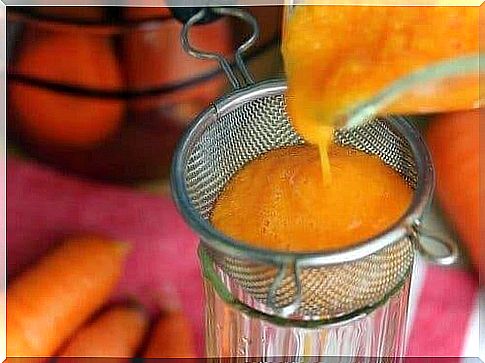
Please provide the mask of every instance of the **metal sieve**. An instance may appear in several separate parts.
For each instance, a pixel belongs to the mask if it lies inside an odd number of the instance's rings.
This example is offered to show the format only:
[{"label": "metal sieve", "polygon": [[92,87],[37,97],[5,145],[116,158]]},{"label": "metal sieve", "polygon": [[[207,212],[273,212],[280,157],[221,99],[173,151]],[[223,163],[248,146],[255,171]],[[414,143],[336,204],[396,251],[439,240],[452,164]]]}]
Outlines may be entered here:
[{"label": "metal sieve", "polygon": [[199,58],[218,60],[236,90],[216,101],[195,119],[181,141],[173,161],[172,186],[174,200],[188,224],[200,235],[201,241],[199,251],[206,277],[223,288],[223,292],[242,306],[260,313],[267,318],[283,319],[293,322],[338,322],[371,310],[391,296],[411,273],[415,251],[420,251],[433,262],[441,264],[453,263],[458,253],[454,243],[427,236],[446,246],[449,253],[444,257],[431,254],[424,246],[421,219],[433,193],[434,173],[431,158],[419,133],[405,117],[378,118],[361,126],[340,129],[335,132],[334,142],[346,147],[357,149],[377,156],[389,167],[398,172],[414,191],[411,206],[397,223],[373,238],[341,250],[306,253],[279,252],[254,247],[226,236],[213,228],[210,221],[212,207],[226,184],[237,171],[250,161],[271,150],[305,143],[291,125],[286,109],[285,95],[286,85],[281,79],[255,83],[243,62],[242,54],[256,39],[258,32],[257,23],[249,14],[237,8],[214,8],[216,14],[235,16],[247,21],[254,27],[253,35],[236,51],[236,65],[245,84],[244,88],[228,62],[219,55],[196,50],[188,43],[188,29],[203,18],[205,10],[201,10],[185,24],[182,33],[182,44],[188,53]]}]

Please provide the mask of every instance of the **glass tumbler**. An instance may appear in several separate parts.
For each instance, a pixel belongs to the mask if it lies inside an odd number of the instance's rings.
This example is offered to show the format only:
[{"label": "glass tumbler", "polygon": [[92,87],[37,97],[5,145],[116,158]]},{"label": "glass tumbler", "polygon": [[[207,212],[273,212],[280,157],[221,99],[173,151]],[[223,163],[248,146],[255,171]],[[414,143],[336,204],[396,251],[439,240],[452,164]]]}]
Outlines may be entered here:
[{"label": "glass tumbler", "polygon": [[[206,309],[206,352],[209,357],[254,357],[261,359],[284,356],[290,359],[305,356],[327,356],[352,357],[352,361],[365,361],[374,357],[397,359],[404,353],[409,290],[415,255],[417,250],[438,264],[450,264],[456,259],[457,247],[450,241],[434,240],[446,246],[448,254],[441,256],[432,255],[423,242],[427,236],[420,221],[433,193],[434,173],[431,158],[419,133],[405,117],[377,118],[357,127],[337,129],[333,140],[337,144],[376,155],[389,167],[398,172],[414,191],[411,205],[398,222],[375,237],[340,250],[303,253],[274,251],[251,246],[221,233],[210,225],[211,209],[229,179],[248,162],[275,148],[303,144],[304,140],[292,128],[286,109],[286,84],[284,80],[272,80],[255,83],[245,67],[238,64],[244,84],[233,81],[234,91],[217,100],[196,118],[180,141],[172,166],[172,191],[174,199],[185,220],[200,237],[199,255],[205,283]],[[182,37],[186,51],[201,58],[218,59],[224,68],[221,58],[192,48],[188,40],[188,28],[204,17],[202,10],[185,24]],[[257,24],[243,10],[219,8],[219,15],[235,16],[251,22],[257,35]],[[239,48],[239,54],[250,46],[253,37]],[[230,81],[236,78],[233,70],[225,67]]]}]

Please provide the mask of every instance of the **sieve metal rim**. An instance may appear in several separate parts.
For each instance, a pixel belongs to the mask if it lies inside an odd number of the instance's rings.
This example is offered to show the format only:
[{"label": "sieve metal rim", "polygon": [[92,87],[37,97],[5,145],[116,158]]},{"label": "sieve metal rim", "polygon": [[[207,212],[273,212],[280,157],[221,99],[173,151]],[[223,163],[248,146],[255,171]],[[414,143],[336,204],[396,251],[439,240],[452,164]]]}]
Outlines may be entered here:
[{"label": "sieve metal rim", "polygon": [[220,252],[236,258],[250,259],[281,266],[291,263],[295,263],[300,267],[325,266],[354,261],[373,254],[391,245],[395,242],[414,235],[424,212],[428,205],[434,190],[435,175],[431,156],[419,132],[406,118],[398,116],[385,117],[391,124],[408,142],[416,162],[418,181],[411,204],[401,218],[386,230],[374,237],[361,241],[347,248],[328,251],[312,252],[288,252],[265,249],[253,246],[227,236],[213,228],[211,224],[200,215],[191,203],[185,180],[185,165],[189,155],[188,153],[197,138],[206,128],[220,117],[232,111],[243,104],[262,97],[284,94],[287,88],[285,80],[281,79],[265,81],[234,91],[212,103],[210,107],[199,114],[190,125],[180,140],[174,154],[171,175],[171,185],[173,199],[182,216],[191,228],[198,233],[203,243]]}]

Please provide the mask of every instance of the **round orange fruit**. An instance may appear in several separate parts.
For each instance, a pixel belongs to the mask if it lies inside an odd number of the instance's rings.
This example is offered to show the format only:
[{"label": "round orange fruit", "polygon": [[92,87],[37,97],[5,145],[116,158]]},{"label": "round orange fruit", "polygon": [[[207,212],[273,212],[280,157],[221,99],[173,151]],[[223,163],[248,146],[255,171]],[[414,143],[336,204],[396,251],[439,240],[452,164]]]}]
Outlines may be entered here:
[{"label": "round orange fruit", "polygon": [[[116,130],[121,123],[124,107],[120,100],[104,99],[60,92],[23,83],[11,82],[9,86],[8,102],[14,113],[18,127],[24,135],[36,142],[76,146],[87,146],[99,142]],[[14,65],[15,72],[40,79],[78,87],[106,90],[119,90],[122,86],[122,75],[115,55],[108,41],[104,38],[76,33],[54,33],[41,36],[26,36],[21,50]]]}]

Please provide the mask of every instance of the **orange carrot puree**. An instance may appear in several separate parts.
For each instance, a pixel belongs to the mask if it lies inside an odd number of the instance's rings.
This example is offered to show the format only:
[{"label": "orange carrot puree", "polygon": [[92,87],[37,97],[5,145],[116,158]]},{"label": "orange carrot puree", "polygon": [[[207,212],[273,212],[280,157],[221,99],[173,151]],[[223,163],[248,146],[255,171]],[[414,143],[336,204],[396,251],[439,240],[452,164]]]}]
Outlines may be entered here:
[{"label": "orange carrot puree", "polygon": [[313,251],[333,249],[345,247],[380,233],[399,219],[409,206],[412,196],[411,189],[398,174],[376,157],[357,151],[333,145],[329,151],[329,159],[332,170],[332,183],[324,186],[321,174],[319,153],[317,147],[305,145],[274,150],[251,162],[234,175],[217,201],[213,210],[212,222],[215,227],[225,234],[258,247],[284,251]]},{"label": "orange carrot puree", "polygon": [[[396,80],[414,71],[441,61],[479,53],[479,7],[454,7],[438,6],[432,7],[388,6],[297,6],[291,16],[284,31],[283,53],[288,84],[288,107],[296,127],[308,141],[317,142],[313,137],[316,133],[313,129],[319,124],[333,125],[334,119],[353,106],[374,96]],[[469,83],[469,92],[460,93],[462,97],[457,99],[453,92],[440,92],[439,88],[433,90],[442,97],[435,97],[431,94],[422,94],[428,100],[430,96],[436,107],[426,100],[426,108],[421,111],[418,98],[403,100],[404,105],[394,105],[398,109],[411,113],[447,111],[457,108],[467,109],[472,108],[477,100],[478,74],[475,83]],[[449,91],[450,87],[443,83],[445,90]]]},{"label": "orange carrot puree", "polygon": [[[323,175],[325,180],[331,179],[326,150],[331,141],[332,130],[336,121],[344,119],[353,107],[377,95],[397,80],[413,72],[436,63],[458,57],[479,54],[479,7],[420,6],[311,6],[296,6],[285,25],[282,49],[288,83],[288,109],[294,128],[309,142],[320,145]],[[461,77],[453,82],[443,81],[420,85],[387,107],[382,113],[409,114],[461,110],[477,107],[478,97],[478,74]],[[308,0],[305,4],[312,4],[313,0]]]}]

